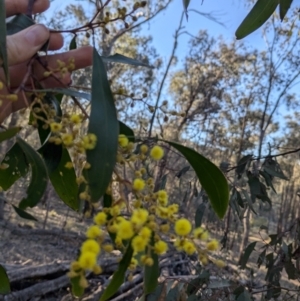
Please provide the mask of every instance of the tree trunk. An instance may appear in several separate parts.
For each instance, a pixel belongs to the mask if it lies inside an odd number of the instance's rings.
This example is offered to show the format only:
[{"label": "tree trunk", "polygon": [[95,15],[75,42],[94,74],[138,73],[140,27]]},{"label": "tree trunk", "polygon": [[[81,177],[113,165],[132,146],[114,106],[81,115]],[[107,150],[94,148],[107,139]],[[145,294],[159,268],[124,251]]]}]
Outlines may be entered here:
[{"label": "tree trunk", "polygon": [[241,244],[240,246],[239,257],[240,258],[243,253],[244,249],[247,247],[248,243],[249,234],[250,230],[250,216],[251,216],[250,212],[251,212],[249,207],[248,207],[245,212],[243,222],[243,232]]}]

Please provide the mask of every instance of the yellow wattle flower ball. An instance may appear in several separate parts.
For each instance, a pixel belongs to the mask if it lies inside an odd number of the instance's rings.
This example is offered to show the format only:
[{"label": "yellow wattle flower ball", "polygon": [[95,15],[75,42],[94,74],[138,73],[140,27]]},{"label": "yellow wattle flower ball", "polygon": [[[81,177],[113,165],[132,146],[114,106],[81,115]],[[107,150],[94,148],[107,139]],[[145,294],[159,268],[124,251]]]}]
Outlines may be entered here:
[{"label": "yellow wattle flower ball", "polygon": [[206,255],[202,254],[199,255],[199,260],[203,265],[207,265],[208,263],[208,257]]},{"label": "yellow wattle flower ball", "polygon": [[208,231],[202,228],[203,227],[200,227],[196,228],[193,232],[193,234],[194,238],[199,239],[205,241],[209,238]]},{"label": "yellow wattle flower ball", "polygon": [[133,182],[133,189],[137,191],[142,191],[145,187],[145,182],[144,180],[140,178],[136,178]]},{"label": "yellow wattle flower ball", "polygon": [[127,147],[129,142],[128,138],[123,134],[120,134],[118,138],[118,142],[121,147]]},{"label": "yellow wattle flower ball", "polygon": [[125,220],[121,221],[118,225],[117,236],[118,237],[123,240],[123,239],[126,240],[131,238],[134,234],[132,223],[124,219]]},{"label": "yellow wattle flower ball", "polygon": [[173,204],[167,207],[168,211],[169,214],[173,214],[177,213],[179,209],[179,205],[177,204]]},{"label": "yellow wattle flower ball", "polygon": [[61,124],[56,122],[52,122],[51,124],[50,122],[50,126],[51,132],[55,133],[60,131],[62,129],[62,125]]},{"label": "yellow wattle flower ball", "polygon": [[104,212],[99,212],[94,218],[94,222],[98,225],[104,225],[106,223],[107,219],[107,214]]},{"label": "yellow wattle flower ball", "polygon": [[72,116],[71,114],[70,121],[75,124],[80,124],[82,122],[82,118],[81,116],[77,114],[73,114]]},{"label": "yellow wattle flower ball", "polygon": [[217,250],[219,246],[219,242],[215,239],[211,240],[211,241],[207,243],[206,248],[208,251],[213,251]]},{"label": "yellow wattle flower ball", "polygon": [[174,229],[177,235],[181,236],[185,236],[189,234],[191,232],[192,226],[189,220],[185,219],[186,218],[181,218],[175,222],[175,226]]},{"label": "yellow wattle flower ball", "polygon": [[132,258],[129,266],[128,269],[132,271],[133,270],[135,270],[138,264],[138,263],[137,259],[133,258]]},{"label": "yellow wattle flower ball", "polygon": [[112,252],[114,249],[113,245],[111,244],[106,244],[102,246],[104,251],[108,253]]},{"label": "yellow wattle flower ball", "polygon": [[142,237],[140,236],[136,236],[132,239],[132,243],[131,244],[134,251],[136,253],[144,251],[148,243],[149,242]]},{"label": "yellow wattle flower ball", "polygon": [[164,152],[163,148],[157,145],[155,146],[151,149],[150,154],[151,158],[155,160],[159,160],[164,156]]},{"label": "yellow wattle flower ball", "polygon": [[73,167],[73,163],[69,161],[69,163],[68,161],[65,165],[65,168],[70,169],[74,168]]},{"label": "yellow wattle flower ball", "polygon": [[135,210],[134,210],[131,217],[131,222],[137,227],[141,227],[147,220],[149,214],[147,210],[140,208]]},{"label": "yellow wattle flower ball", "polygon": [[61,135],[61,139],[64,145],[69,146],[73,143],[73,135],[71,134],[66,133]]},{"label": "yellow wattle flower ball", "polygon": [[144,261],[144,264],[147,266],[153,266],[154,262],[154,261],[151,257],[147,257]]},{"label": "yellow wattle flower ball", "polygon": [[170,229],[170,225],[167,223],[160,225],[160,228],[159,228],[162,233],[168,233]]},{"label": "yellow wattle flower ball", "polygon": [[81,268],[85,269],[92,270],[95,265],[96,265],[97,261],[97,255],[95,253],[91,252],[85,252],[80,255],[78,262]]},{"label": "yellow wattle flower ball", "polygon": [[89,238],[93,239],[101,236],[102,235],[102,231],[98,226],[94,225],[90,227],[89,227],[86,233],[86,236]]},{"label": "yellow wattle flower ball", "polygon": [[84,253],[91,252],[97,255],[100,253],[100,247],[98,243],[94,240],[92,239],[88,239],[82,244],[81,248],[81,252],[82,254]]},{"label": "yellow wattle flower ball", "polygon": [[148,146],[144,144],[140,146],[140,151],[143,155],[144,154],[148,152]]},{"label": "yellow wattle flower ball", "polygon": [[168,195],[166,191],[164,190],[159,190],[157,193],[158,199],[158,203],[162,206],[166,206],[168,202]]},{"label": "yellow wattle flower ball", "polygon": [[91,150],[95,148],[97,141],[97,137],[96,135],[92,133],[88,133],[87,135],[82,138],[82,146],[84,149]]},{"label": "yellow wattle flower ball", "polygon": [[102,269],[99,265],[95,265],[93,268],[93,273],[96,275],[98,275],[102,273]]},{"label": "yellow wattle flower ball", "polygon": [[196,252],[196,248],[194,244],[195,243],[193,243],[190,241],[185,241],[183,245],[183,250],[189,255],[191,255],[195,253]]},{"label": "yellow wattle flower ball", "polygon": [[147,227],[142,227],[139,232],[138,235],[140,236],[148,242],[150,239],[152,233],[151,229],[150,229]]},{"label": "yellow wattle flower ball", "polygon": [[167,243],[161,240],[160,240],[158,241],[154,244],[154,250],[156,254],[161,255],[165,253],[166,251],[167,253],[168,247]]},{"label": "yellow wattle flower ball", "polygon": [[224,261],[222,260],[215,260],[214,263],[218,268],[224,268],[226,265]]}]

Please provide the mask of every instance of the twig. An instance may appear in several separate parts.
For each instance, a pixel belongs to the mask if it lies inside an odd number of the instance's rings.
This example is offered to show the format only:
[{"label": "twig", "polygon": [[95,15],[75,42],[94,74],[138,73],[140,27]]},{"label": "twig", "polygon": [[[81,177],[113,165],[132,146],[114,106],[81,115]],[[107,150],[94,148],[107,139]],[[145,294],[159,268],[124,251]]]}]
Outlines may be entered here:
[{"label": "twig", "polygon": [[113,301],[117,301],[124,300],[128,300],[127,297],[131,295],[136,291],[142,288],[143,287],[143,283],[141,283],[135,286],[131,289],[124,293],[113,299],[110,300]]},{"label": "twig", "polygon": [[[289,151],[273,155],[269,155],[258,157],[254,157],[248,160],[251,161],[256,161],[261,159],[274,158],[288,155],[289,154],[300,152],[300,148],[299,148]],[[245,163],[238,165],[237,165],[230,168],[226,170],[226,173],[230,171],[235,169],[244,164]]]},{"label": "twig", "polygon": [[30,18],[32,19],[33,12],[33,8],[35,0],[29,0],[28,3],[28,5],[26,15]]},{"label": "twig", "polygon": [[149,132],[148,137],[151,137],[152,133],[153,126],[155,118],[159,103],[161,95],[164,85],[166,79],[174,57],[178,44],[179,31],[181,30],[182,26],[183,18],[185,14],[184,12],[183,12],[180,19],[179,25],[175,33],[173,47],[171,55],[169,59],[169,61],[159,88],[158,95],[156,101],[155,108],[154,106],[154,111],[151,118]]}]

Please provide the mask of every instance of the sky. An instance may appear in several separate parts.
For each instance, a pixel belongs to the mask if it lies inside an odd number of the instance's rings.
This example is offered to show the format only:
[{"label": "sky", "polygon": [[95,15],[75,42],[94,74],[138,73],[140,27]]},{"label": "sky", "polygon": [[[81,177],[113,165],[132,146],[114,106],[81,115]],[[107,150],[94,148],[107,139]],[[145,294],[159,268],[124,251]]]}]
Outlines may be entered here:
[{"label": "sky", "polygon": [[[205,29],[214,37],[223,36],[224,40],[229,42],[235,39],[235,31],[250,10],[243,5],[244,1],[232,0],[202,0],[191,0],[189,8],[205,13],[212,13],[224,26],[210,20],[194,12],[189,12],[188,20],[184,20],[185,30],[196,36],[198,32]],[[173,0],[168,9],[162,12],[153,20],[148,24],[142,27],[145,33],[153,36],[153,44],[160,54],[167,60],[171,52],[173,44],[173,36],[178,25],[183,8],[183,0]],[[66,0],[62,2],[61,0],[53,0],[48,15],[58,10],[63,10],[64,7],[71,3],[75,4],[88,5],[88,0]],[[242,40],[245,43],[254,46],[254,48],[264,48],[264,43],[260,35],[260,29]],[[177,55],[184,56],[184,52],[187,51],[189,37],[186,35],[182,35],[179,41],[179,45]]]},{"label": "sky", "polygon": [[[188,15],[188,20],[184,19],[185,30],[194,36],[201,30],[207,30],[210,35],[216,37],[222,35],[225,40],[230,42],[235,39],[235,32],[237,28],[249,11],[241,2],[244,1],[224,0],[204,0],[201,5],[201,0],[191,0],[189,8],[205,13],[211,13],[225,26],[223,26],[200,15],[194,12],[190,12]],[[172,48],[174,34],[179,22],[183,7],[182,0],[175,0],[166,11],[162,13],[153,21],[152,21],[148,31],[154,34],[154,44],[159,53],[170,53]],[[261,38],[259,30],[243,40],[247,44],[252,45],[256,48],[265,46]],[[179,54],[187,49],[189,37],[186,34],[179,39]]]}]

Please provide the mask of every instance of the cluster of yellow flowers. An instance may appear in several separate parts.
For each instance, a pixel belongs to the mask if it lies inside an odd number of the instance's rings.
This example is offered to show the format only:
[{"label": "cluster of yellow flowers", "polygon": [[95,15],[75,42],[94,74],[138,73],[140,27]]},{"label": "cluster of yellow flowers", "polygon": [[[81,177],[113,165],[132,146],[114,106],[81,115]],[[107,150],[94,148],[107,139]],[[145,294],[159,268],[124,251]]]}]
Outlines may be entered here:
[{"label": "cluster of yellow flowers", "polygon": [[[128,164],[134,175],[131,186],[135,199],[129,203],[120,197],[114,200],[112,195],[112,207],[102,209],[94,218],[94,224],[86,231],[87,240],[83,243],[80,256],[71,266],[70,277],[78,276],[83,277],[86,270],[100,272],[102,268],[97,265],[97,257],[101,249],[105,252],[110,252],[115,248],[123,251],[130,244],[133,250],[133,256],[128,269],[133,272],[138,265],[152,266],[154,262],[151,254],[163,255],[167,252],[171,243],[179,251],[183,251],[190,255],[197,253],[200,262],[205,266],[211,260],[219,267],[224,267],[224,261],[211,259],[209,253],[215,251],[219,248],[219,242],[214,239],[210,240],[208,232],[204,228],[200,227],[194,229],[190,221],[179,216],[179,204],[169,203],[169,196],[165,188],[154,192],[154,179],[148,176],[145,167],[145,160],[158,161],[164,157],[164,149],[158,145],[149,148],[146,144],[138,145],[138,151],[134,151],[134,146],[125,135],[119,135],[119,141],[118,162],[122,164]],[[118,176],[119,188],[122,189],[122,185],[128,185],[128,179],[124,180]],[[112,240],[110,244],[102,244],[108,232]],[[108,195],[112,191],[111,187],[107,191]],[[143,166],[138,169],[134,166]]]},{"label": "cluster of yellow flowers", "polygon": [[44,74],[45,77],[48,77],[55,74],[56,75],[61,75],[59,76],[63,79],[67,74],[75,69],[75,60],[73,57],[68,60],[68,63],[62,62],[64,61],[58,60],[56,61],[57,65],[57,67],[48,71],[45,71]]},{"label": "cluster of yellow flowers", "polygon": [[[3,99],[8,100],[13,102],[18,100],[18,95],[16,94],[8,94],[4,93],[6,94],[0,94],[0,107],[3,103]],[[0,82],[0,91],[3,90],[4,86],[4,84],[1,80]]]}]

